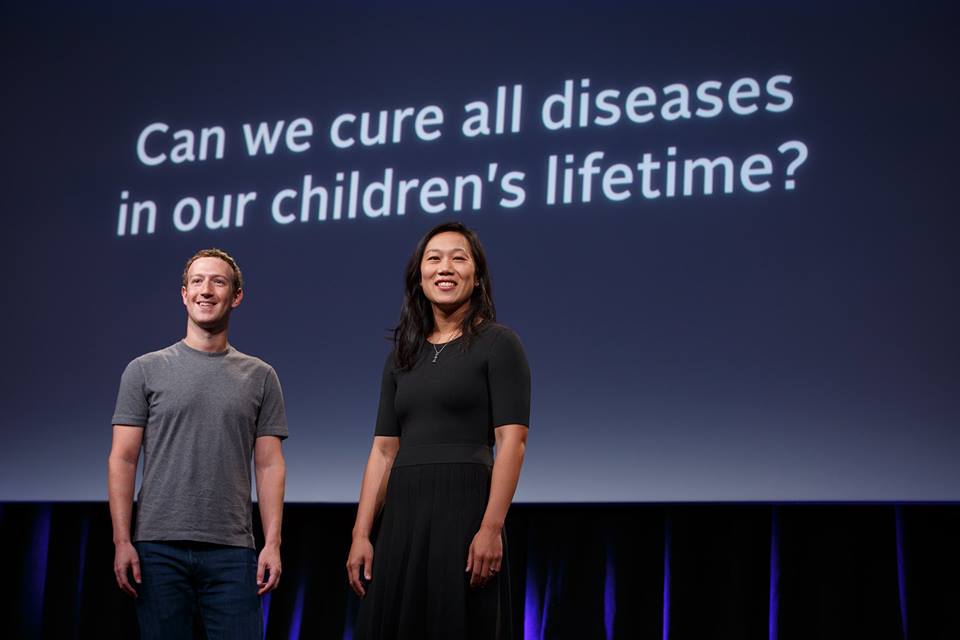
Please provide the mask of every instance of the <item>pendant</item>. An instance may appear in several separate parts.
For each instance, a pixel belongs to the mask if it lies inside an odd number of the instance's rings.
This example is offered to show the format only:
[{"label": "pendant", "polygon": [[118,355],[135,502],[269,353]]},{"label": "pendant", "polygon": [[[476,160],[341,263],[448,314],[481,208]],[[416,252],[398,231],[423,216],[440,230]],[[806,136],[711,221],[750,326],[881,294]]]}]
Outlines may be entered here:
[{"label": "pendant", "polygon": [[440,354],[436,353],[435,354],[432,360],[432,363],[436,363],[439,355]]}]

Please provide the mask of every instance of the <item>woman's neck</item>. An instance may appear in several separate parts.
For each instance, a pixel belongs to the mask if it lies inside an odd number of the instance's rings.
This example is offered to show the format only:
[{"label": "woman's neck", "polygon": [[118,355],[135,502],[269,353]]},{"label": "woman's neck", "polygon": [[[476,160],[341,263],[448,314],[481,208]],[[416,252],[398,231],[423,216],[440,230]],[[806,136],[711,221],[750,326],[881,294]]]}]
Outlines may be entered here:
[{"label": "woman's neck", "polygon": [[454,339],[462,330],[462,323],[470,308],[469,302],[466,302],[454,310],[448,311],[436,306],[433,307],[434,323],[434,329],[430,336],[435,341],[448,341]]}]

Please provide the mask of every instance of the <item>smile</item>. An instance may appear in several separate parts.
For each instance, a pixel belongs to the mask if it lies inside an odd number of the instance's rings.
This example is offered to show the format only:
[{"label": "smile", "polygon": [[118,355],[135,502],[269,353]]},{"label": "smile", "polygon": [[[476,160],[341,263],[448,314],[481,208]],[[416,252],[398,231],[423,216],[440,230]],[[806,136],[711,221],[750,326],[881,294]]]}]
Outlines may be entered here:
[{"label": "smile", "polygon": [[445,291],[447,290],[451,290],[457,286],[457,283],[447,280],[443,280],[441,281],[437,281],[435,284],[438,288]]}]

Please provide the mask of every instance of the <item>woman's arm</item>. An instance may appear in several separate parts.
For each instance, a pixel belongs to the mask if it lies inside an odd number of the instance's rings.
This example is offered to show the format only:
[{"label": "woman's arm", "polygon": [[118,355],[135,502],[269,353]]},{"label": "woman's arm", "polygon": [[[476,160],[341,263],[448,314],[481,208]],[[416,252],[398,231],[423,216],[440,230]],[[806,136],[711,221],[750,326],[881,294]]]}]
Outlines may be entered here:
[{"label": "woman's arm", "polygon": [[496,456],[493,468],[490,493],[485,513],[479,530],[472,541],[468,554],[466,572],[471,573],[470,582],[471,586],[481,586],[499,572],[503,553],[501,536],[506,515],[513,498],[517,486],[524,457],[528,428],[522,425],[515,424],[502,426],[495,428],[496,447]]},{"label": "woman's arm", "polygon": [[346,565],[349,584],[358,596],[364,597],[365,590],[360,580],[360,571],[362,566],[365,580],[370,580],[372,575],[373,548],[369,538],[375,517],[384,499],[391,468],[399,447],[399,437],[387,436],[375,436],[364,474],[360,494],[357,515],[352,536],[352,542]]}]

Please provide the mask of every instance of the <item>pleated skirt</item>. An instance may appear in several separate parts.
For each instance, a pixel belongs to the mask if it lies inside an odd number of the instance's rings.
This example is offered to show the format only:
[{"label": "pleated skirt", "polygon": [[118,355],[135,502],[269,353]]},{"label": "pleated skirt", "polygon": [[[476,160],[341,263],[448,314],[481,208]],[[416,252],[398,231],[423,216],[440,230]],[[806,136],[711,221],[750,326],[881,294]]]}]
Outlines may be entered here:
[{"label": "pleated skirt", "polygon": [[360,607],[354,639],[362,640],[511,640],[513,636],[506,541],[504,535],[504,554],[500,573],[483,587],[470,588],[470,575],[465,571],[469,547],[480,526],[489,494],[491,470],[487,465],[468,463],[434,463],[395,467],[391,472],[378,532],[375,539],[372,578]]}]

